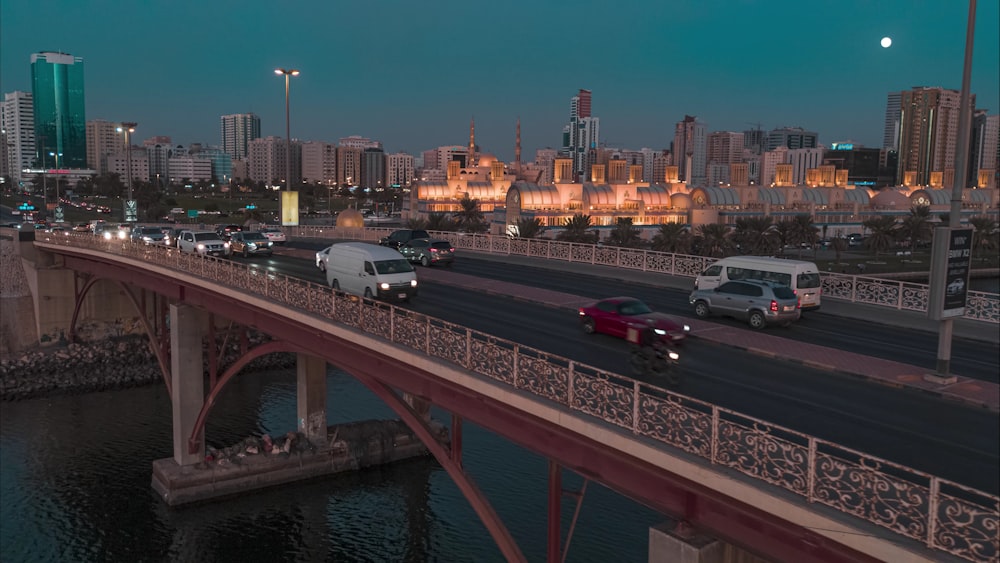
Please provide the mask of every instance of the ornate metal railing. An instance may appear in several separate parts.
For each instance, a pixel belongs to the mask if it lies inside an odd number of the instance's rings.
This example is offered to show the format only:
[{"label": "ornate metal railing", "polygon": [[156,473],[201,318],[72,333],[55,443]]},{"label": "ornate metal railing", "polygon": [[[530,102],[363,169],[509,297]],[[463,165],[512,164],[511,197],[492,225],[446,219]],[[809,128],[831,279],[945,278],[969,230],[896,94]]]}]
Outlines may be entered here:
[{"label": "ornate metal railing", "polygon": [[997,561],[1000,551],[1000,498],[944,479],[693,398],[432,317],[387,304],[350,297],[324,286],[230,261],[187,254],[170,249],[107,241],[91,236],[39,235],[39,243],[98,250],[201,277],[230,288],[265,296],[270,301],[349,326],[565,406],[620,427],[638,437],[649,438],[801,496],[807,502],[825,505],[942,551],[976,562]]},{"label": "ornate metal railing", "polygon": [[[525,239],[485,234],[471,234],[434,231],[433,236],[448,240],[457,248],[479,252],[539,258],[631,269],[684,277],[695,277],[717,259],[708,257],[556,241],[545,239]],[[928,285],[876,277],[851,275],[828,272],[822,273],[823,297],[926,313],[930,293]],[[301,226],[291,228],[292,237],[302,238],[350,239],[373,241],[388,234],[393,229],[381,228],[348,228]],[[964,318],[1000,324],[1000,298],[995,294],[971,291],[967,294],[967,303]]]}]

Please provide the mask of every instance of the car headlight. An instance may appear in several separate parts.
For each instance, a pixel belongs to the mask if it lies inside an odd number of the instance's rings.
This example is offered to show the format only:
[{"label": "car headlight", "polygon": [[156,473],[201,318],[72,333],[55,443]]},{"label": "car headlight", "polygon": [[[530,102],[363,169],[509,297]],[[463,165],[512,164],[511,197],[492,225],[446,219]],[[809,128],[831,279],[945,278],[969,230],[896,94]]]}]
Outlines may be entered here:
[{"label": "car headlight", "polygon": [[248,243],[247,244],[248,248],[251,249],[256,249],[256,244],[252,242]]},{"label": "car headlight", "polygon": [[657,329],[654,329],[655,334],[662,336],[667,334],[667,332],[665,330],[656,328]]},{"label": "car headlight", "polygon": [[110,231],[105,231],[103,235],[105,239],[110,240],[112,237],[112,235]]},{"label": "car headlight", "polygon": [[679,354],[676,352],[671,351],[671,352],[668,353],[669,358],[672,360],[678,360],[679,358]]},{"label": "car headlight", "polygon": [[228,242],[224,242],[223,245],[224,248],[228,249],[230,247],[230,243]]},{"label": "car headlight", "polygon": [[199,250],[203,250],[205,249],[205,245],[201,243],[199,243],[196,248]]},{"label": "car headlight", "polygon": [[382,290],[386,291],[390,289],[390,284],[384,282],[379,284],[379,288]]},{"label": "car headlight", "polygon": [[411,287],[416,287],[417,285],[417,281],[415,278],[413,281],[412,279],[410,283]]},{"label": "car headlight", "polygon": [[267,246],[270,247],[274,244],[269,240],[267,243]]},{"label": "car headlight", "polygon": [[690,327],[689,325],[685,325],[684,324],[683,329],[685,332],[689,332],[690,331]]},{"label": "car headlight", "polygon": [[126,237],[126,233],[123,231],[119,231],[118,234],[118,238],[122,240],[124,240]]}]

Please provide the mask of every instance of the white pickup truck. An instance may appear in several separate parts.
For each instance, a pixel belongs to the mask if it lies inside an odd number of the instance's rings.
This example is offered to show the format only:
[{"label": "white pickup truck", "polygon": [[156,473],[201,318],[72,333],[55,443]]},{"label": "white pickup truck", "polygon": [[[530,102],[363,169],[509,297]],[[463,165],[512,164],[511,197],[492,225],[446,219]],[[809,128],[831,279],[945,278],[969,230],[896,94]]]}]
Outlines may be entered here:
[{"label": "white pickup truck", "polygon": [[213,231],[192,231],[188,230],[182,232],[178,235],[177,244],[178,249],[182,252],[195,253],[203,255],[220,256],[229,256],[231,252],[229,243],[222,240],[218,234]]}]

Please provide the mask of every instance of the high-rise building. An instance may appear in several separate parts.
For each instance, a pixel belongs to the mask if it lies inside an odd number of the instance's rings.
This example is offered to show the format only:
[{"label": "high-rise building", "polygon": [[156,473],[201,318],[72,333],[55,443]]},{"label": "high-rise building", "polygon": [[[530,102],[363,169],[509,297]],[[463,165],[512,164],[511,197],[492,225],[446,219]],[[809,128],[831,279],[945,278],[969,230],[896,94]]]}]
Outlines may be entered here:
[{"label": "high-rise building", "polygon": [[386,154],[386,184],[390,187],[409,187],[415,178],[414,158],[413,156],[403,152]]},{"label": "high-rise building", "polygon": [[[995,178],[997,173],[998,155],[1000,148],[1000,114],[988,115],[985,109],[975,113],[972,124],[972,142],[970,148],[970,160],[971,164],[968,177],[968,185],[976,185],[979,171],[984,170],[992,170]],[[994,185],[985,187],[996,187],[994,179]]]},{"label": "high-rise building", "polygon": [[86,124],[86,131],[87,167],[97,171],[100,175],[108,172],[106,157],[110,154],[121,152],[124,146],[124,134],[119,131],[120,123],[103,120],[88,120]]},{"label": "high-rise building", "polygon": [[312,184],[336,185],[336,146],[330,143],[319,141],[302,143],[302,171],[303,181]]},{"label": "high-rise building", "polygon": [[59,160],[59,167],[82,169],[87,167],[86,131],[83,58],[55,51],[31,54],[32,95],[34,108],[34,118],[37,162],[43,167],[55,167],[55,157],[49,155],[50,151],[62,155]]},{"label": "high-rise building", "polygon": [[248,156],[250,142],[261,137],[261,127],[260,118],[251,112],[242,114],[234,114],[221,116],[221,132],[222,150],[228,154],[233,159],[244,159]]},{"label": "high-rise building", "polygon": [[798,127],[785,127],[771,130],[767,135],[765,142],[765,147],[767,151],[772,151],[781,146],[791,149],[812,148],[818,148],[818,137],[817,133],[808,131]]},{"label": "high-rise building", "polygon": [[883,149],[898,150],[898,145],[900,126],[901,102],[902,92],[889,92],[887,96],[883,140]]},{"label": "high-rise building", "polygon": [[573,174],[578,178],[590,178],[590,168],[593,164],[600,141],[600,119],[591,115],[592,95],[590,90],[580,89],[578,95],[570,99],[570,120],[563,130],[562,154],[572,159]]},{"label": "high-rise building", "polygon": [[36,156],[32,94],[20,90],[5,94],[0,115],[0,126],[6,137],[6,142],[3,148],[6,154],[8,172],[15,182],[24,180],[23,170],[31,168]]},{"label": "high-rise building", "polygon": [[368,138],[355,135],[341,138],[338,142],[338,146],[363,149],[374,148],[382,149],[382,143]]},{"label": "high-rise building", "polygon": [[385,188],[385,152],[380,148],[370,147],[363,150],[362,157],[361,180],[360,185],[364,188],[374,189]]},{"label": "high-rise building", "polygon": [[817,168],[823,163],[824,149],[820,148],[802,148],[798,149],[789,149],[785,162],[792,165],[792,183],[795,185],[802,185],[806,183],[807,173],[808,170]]},{"label": "high-rise building", "polygon": [[[262,182],[269,185],[278,186],[284,185],[283,179],[286,173],[286,156],[289,149],[284,138],[272,136],[252,140],[249,144],[248,165],[247,175],[255,182]],[[293,186],[300,183],[301,173],[301,142],[293,141],[291,145],[291,180],[288,184]]]},{"label": "high-rise building", "polygon": [[740,132],[719,131],[708,134],[706,153],[709,170],[714,172],[710,174],[708,180],[709,184],[724,183],[730,183],[730,164],[740,163],[743,159],[744,147],[744,134]]},{"label": "high-rise building", "polygon": [[706,139],[706,125],[695,117],[686,115],[684,119],[676,124],[673,147],[671,152],[674,156],[674,164],[678,166],[679,179],[687,183],[689,187],[703,186],[707,183],[706,166],[707,162]]},{"label": "high-rise building", "polygon": [[337,183],[343,185],[358,186],[361,180],[362,159],[363,149],[355,147],[339,146],[336,149],[337,175]]},{"label": "high-rise building", "polygon": [[126,182],[130,172],[133,182],[145,182],[149,181],[149,161],[145,148],[133,146],[130,155],[124,146],[119,146],[115,152],[106,154],[103,158],[107,173],[116,174],[122,179],[122,182]]},{"label": "high-rise building", "polygon": [[169,180],[169,159],[172,155],[171,146],[172,139],[168,136],[155,136],[143,141],[143,145],[146,150],[149,162],[149,170],[150,178],[158,189],[164,186]]},{"label": "high-rise building", "polygon": [[[941,172],[946,178],[948,170],[954,173],[955,167],[954,157],[957,143],[960,101],[959,91],[935,87],[916,87],[908,91],[901,92],[901,109],[897,177],[904,182],[910,182],[921,187],[930,184],[932,172]],[[975,115],[975,96],[970,94],[970,109]]]}]

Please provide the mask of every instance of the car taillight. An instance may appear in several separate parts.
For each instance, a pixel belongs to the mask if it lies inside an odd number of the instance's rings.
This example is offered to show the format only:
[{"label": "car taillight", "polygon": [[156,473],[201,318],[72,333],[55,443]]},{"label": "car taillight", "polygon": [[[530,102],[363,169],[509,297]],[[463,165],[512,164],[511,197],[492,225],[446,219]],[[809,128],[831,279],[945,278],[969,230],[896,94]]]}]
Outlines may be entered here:
[{"label": "car taillight", "polygon": [[801,299],[798,299],[797,302],[796,308],[799,309],[801,308]]},{"label": "car taillight", "polygon": [[430,250],[432,253],[436,253],[439,251],[435,248],[431,248]]},{"label": "car taillight", "polygon": [[770,305],[770,311],[775,312],[779,311],[778,310],[778,304],[775,300],[771,300]]}]

